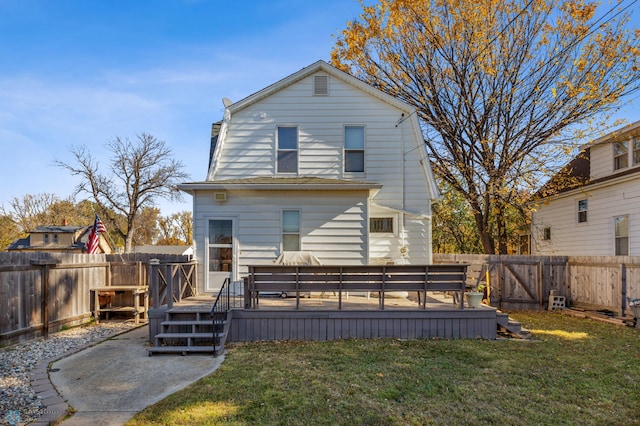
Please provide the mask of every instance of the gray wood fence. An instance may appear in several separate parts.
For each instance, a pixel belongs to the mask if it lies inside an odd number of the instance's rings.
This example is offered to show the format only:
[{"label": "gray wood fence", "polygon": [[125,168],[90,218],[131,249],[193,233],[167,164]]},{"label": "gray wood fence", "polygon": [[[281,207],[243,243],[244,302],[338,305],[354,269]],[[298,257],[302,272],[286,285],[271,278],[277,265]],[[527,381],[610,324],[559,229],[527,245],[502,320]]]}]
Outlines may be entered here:
[{"label": "gray wood fence", "polygon": [[434,263],[468,263],[467,286],[470,288],[489,283],[491,304],[504,310],[529,309],[541,310],[547,308],[551,289],[558,296],[565,296],[567,305],[592,310],[607,310],[619,315],[624,314],[629,315],[633,314],[629,307],[629,299],[640,298],[640,257],[615,256],[611,257],[537,256],[434,254]]},{"label": "gray wood fence", "polygon": [[0,344],[11,343],[40,336],[45,336],[66,326],[78,325],[90,321],[92,313],[90,289],[109,285],[146,285],[148,278],[148,261],[152,258],[157,258],[164,262],[189,262],[189,256],[137,255],[120,255],[25,252],[1,252],[0,257]]}]

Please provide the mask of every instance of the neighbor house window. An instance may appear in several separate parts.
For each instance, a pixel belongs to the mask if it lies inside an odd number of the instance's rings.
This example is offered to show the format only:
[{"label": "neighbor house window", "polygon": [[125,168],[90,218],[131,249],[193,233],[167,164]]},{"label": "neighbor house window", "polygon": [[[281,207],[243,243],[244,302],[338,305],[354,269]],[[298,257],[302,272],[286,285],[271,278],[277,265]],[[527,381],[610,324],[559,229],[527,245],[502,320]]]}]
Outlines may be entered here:
[{"label": "neighbor house window", "polygon": [[394,233],[394,221],[392,217],[379,217],[377,218],[370,218],[370,233]]},{"label": "neighbor house window", "polygon": [[629,255],[629,240],[628,236],[629,224],[628,216],[619,216],[614,218],[615,245],[615,255],[625,256]]},{"label": "neighbor house window", "polygon": [[283,251],[300,251],[300,210],[283,210],[282,215],[282,233]]},{"label": "neighbor house window", "polygon": [[53,240],[54,244],[58,244],[59,240],[58,234],[54,234],[53,236]]},{"label": "neighbor house window", "polygon": [[579,200],[578,203],[578,222],[581,223],[587,222],[587,200],[585,199],[583,200]]},{"label": "neighbor house window", "polygon": [[298,127],[277,127],[277,173],[296,173],[298,166]]},{"label": "neighbor house window", "polygon": [[613,144],[614,154],[614,170],[622,169],[628,167],[628,146],[626,141],[622,142],[618,142]]},{"label": "neighbor house window", "polygon": [[48,244],[50,242],[50,238],[49,234],[45,233],[44,236],[44,244]]},{"label": "neighbor house window", "polygon": [[365,147],[364,134],[364,126],[345,126],[344,149],[344,168],[345,172],[364,172],[364,151]]},{"label": "neighbor house window", "polygon": [[640,163],[640,138],[637,137],[632,140],[633,146],[633,165],[639,165]]}]

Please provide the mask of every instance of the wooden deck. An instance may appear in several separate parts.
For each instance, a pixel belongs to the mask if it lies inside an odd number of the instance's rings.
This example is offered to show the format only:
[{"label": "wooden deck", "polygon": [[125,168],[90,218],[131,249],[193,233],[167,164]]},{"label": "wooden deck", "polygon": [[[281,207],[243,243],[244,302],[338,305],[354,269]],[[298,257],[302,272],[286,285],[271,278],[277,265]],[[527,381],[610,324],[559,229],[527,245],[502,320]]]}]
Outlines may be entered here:
[{"label": "wooden deck", "polygon": [[[380,310],[378,298],[374,296],[350,295],[342,299],[342,308],[338,309],[337,296],[313,294],[311,298],[300,298],[296,307],[296,298],[261,297],[260,309],[233,308],[230,314],[230,324],[227,342],[239,342],[269,340],[323,340],[379,338],[390,338],[411,339],[424,338],[431,339],[440,338],[444,339],[471,338],[497,339],[497,318],[496,309],[488,306],[460,309],[451,296],[444,293],[431,293],[424,309],[415,296],[403,297],[385,297],[385,310]],[[189,297],[174,305],[174,309],[208,312],[211,308],[214,299],[210,296]]]},{"label": "wooden deck", "polygon": [[460,309],[453,301],[452,297],[443,294],[430,296],[427,301],[426,309],[410,298],[385,297],[385,310],[380,310],[378,297],[350,296],[342,299],[342,307],[338,310],[338,302],[336,297],[320,297],[312,295],[309,299],[301,298],[297,308],[295,299],[261,298],[260,309],[239,309],[232,312],[232,319],[227,342],[235,342],[269,340],[330,340],[360,338],[397,338],[406,339],[429,338],[474,338],[495,339],[497,334],[496,308],[485,306],[475,309]]}]

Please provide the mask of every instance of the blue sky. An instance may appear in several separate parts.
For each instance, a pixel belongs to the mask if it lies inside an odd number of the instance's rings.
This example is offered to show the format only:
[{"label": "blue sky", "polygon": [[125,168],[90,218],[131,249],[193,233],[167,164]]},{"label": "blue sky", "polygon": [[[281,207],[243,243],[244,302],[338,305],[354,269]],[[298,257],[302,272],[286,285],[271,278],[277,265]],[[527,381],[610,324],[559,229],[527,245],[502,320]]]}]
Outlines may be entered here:
[{"label": "blue sky", "polygon": [[[236,101],[320,59],[327,60],[336,34],[362,10],[356,0],[325,0],[321,2],[296,0],[249,1],[147,0],[124,1],[70,0],[0,0],[0,159],[0,203],[7,207],[10,198],[46,192],[63,198],[70,195],[79,180],[53,164],[55,159],[72,162],[69,146],[87,145],[105,167],[109,156],[103,149],[106,142],[117,136],[133,139],[142,132],[147,132],[168,143],[177,159],[183,162],[194,181],[206,178],[211,123],[222,118],[223,110],[221,99],[227,97]],[[191,209],[191,197],[187,194],[183,204],[160,203],[162,214]]]},{"label": "blue sky", "polygon": [[[0,192],[0,204],[8,207],[9,199],[29,194],[54,193],[61,198],[70,196],[79,179],[53,164],[56,159],[72,163],[69,147],[87,145],[105,168],[109,161],[103,145],[116,136],[134,138],[143,131],[169,143],[176,159],[184,163],[192,181],[202,180],[206,177],[211,123],[222,118],[222,97],[236,101],[320,59],[328,60],[334,37],[362,10],[357,0],[271,0],[267,1],[147,0],[0,0]],[[191,209],[191,197],[186,194],[184,203],[159,203],[163,215]],[[640,119],[637,110],[628,109],[631,122]]]}]

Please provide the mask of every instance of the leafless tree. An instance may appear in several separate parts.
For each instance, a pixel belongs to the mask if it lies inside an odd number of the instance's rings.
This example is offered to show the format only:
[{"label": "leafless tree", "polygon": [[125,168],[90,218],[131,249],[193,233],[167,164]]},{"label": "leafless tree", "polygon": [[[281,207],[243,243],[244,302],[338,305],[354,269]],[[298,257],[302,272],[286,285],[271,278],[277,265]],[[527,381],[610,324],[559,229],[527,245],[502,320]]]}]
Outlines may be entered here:
[{"label": "leafless tree", "polygon": [[[106,147],[112,153],[108,173],[102,173],[99,169],[99,163],[86,146],[74,147],[70,149],[75,158],[75,164],[57,161],[57,165],[83,178],[75,193],[87,193],[91,195],[96,204],[101,218],[107,226],[111,226],[122,238],[125,244],[124,251],[130,253],[136,228],[136,222],[143,208],[153,206],[158,198],[173,200],[180,199],[181,195],[176,185],[189,176],[183,171],[184,165],[172,157],[172,152],[166,143],[147,133],[141,133],[134,142],[118,137],[107,143]],[[118,215],[123,215],[127,220],[123,222],[118,220]]]}]

